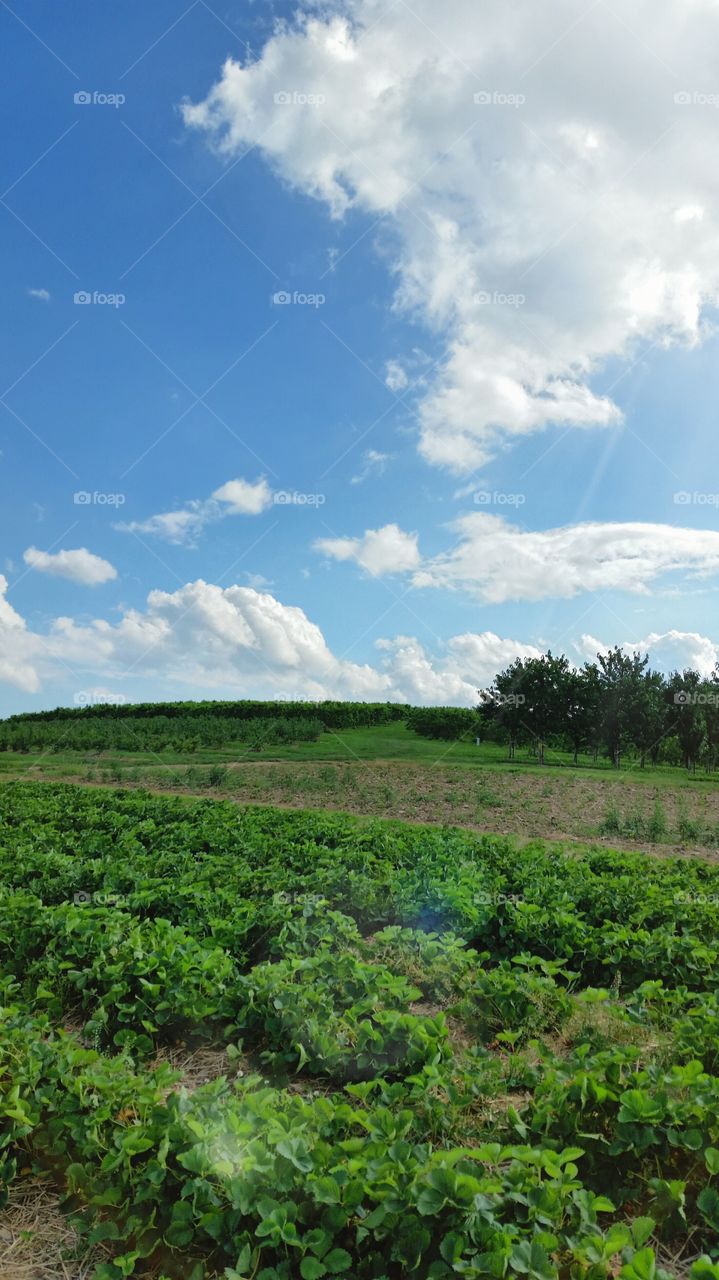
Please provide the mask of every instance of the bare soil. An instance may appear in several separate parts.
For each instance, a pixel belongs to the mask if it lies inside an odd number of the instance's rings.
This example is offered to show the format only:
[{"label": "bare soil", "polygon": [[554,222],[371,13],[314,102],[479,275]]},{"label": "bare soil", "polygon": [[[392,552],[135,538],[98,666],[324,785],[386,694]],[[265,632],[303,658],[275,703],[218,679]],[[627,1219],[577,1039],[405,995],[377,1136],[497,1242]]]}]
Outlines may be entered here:
[{"label": "bare soil", "polygon": [[[588,776],[568,771],[475,770],[391,761],[359,761],[350,763],[278,762],[230,764],[224,782],[218,787],[168,786],[170,770],[144,773],[121,785],[141,786],[162,793],[206,796],[285,808],[320,808],[418,823],[457,825],[481,832],[562,842],[583,841],[668,855],[698,856],[719,861],[719,788],[705,782],[691,786]],[[659,839],[646,833],[656,805],[660,805],[667,831]],[[613,809],[621,820],[621,831],[606,835],[605,823]],[[67,779],[91,786],[83,776],[73,775]]]}]

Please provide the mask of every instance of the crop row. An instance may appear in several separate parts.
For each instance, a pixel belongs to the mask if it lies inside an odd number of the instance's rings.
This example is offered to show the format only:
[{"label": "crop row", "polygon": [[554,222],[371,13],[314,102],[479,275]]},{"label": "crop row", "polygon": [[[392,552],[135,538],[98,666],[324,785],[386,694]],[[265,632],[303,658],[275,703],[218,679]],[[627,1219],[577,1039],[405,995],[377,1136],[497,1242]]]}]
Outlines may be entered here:
[{"label": "crop row", "polygon": [[[161,1275],[166,1280],[294,1280],[346,1274],[364,1280],[527,1277],[531,1280],[665,1280],[657,1259],[665,1248],[688,1257],[693,1280],[719,1280],[719,995],[716,918],[719,872],[712,865],[593,849],[583,851],[386,823],[60,786],[13,784],[0,789],[0,1176],[10,1191],[29,1168],[54,1178],[80,1231],[110,1251],[95,1280]],[[152,1061],[175,1041],[223,1046],[237,1073],[192,1090]]]}]

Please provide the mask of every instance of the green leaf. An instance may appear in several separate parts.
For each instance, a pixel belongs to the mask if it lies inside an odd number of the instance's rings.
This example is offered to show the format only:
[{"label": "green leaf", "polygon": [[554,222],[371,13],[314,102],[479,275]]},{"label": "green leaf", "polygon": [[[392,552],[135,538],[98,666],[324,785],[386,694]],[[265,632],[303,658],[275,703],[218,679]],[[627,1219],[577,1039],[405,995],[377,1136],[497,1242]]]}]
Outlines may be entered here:
[{"label": "green leaf", "polygon": [[333,1177],[329,1176],[314,1179],[311,1184],[311,1190],[315,1199],[321,1203],[330,1204],[335,1204],[339,1203],[341,1194],[339,1185]]},{"label": "green leaf", "polygon": [[697,1205],[707,1224],[715,1230],[719,1232],[719,1194],[714,1188],[706,1187],[701,1192],[697,1198]]},{"label": "green leaf", "polygon": [[300,1264],[300,1273],[304,1280],[320,1280],[320,1277],[326,1275],[327,1269],[325,1265],[317,1259],[306,1256],[302,1260]]},{"label": "green leaf", "polygon": [[653,1249],[645,1248],[635,1252],[630,1262],[623,1266],[620,1273],[621,1280],[654,1280],[657,1268]]},{"label": "green leaf", "polygon": [[656,1225],[655,1221],[650,1217],[643,1216],[635,1219],[631,1224],[632,1237],[636,1248],[640,1249],[646,1242],[652,1233]]},{"label": "green leaf", "polygon": [[352,1259],[350,1254],[345,1250],[341,1248],[336,1248],[326,1255],[323,1261],[328,1271],[334,1274],[343,1272],[348,1270],[352,1264]]}]

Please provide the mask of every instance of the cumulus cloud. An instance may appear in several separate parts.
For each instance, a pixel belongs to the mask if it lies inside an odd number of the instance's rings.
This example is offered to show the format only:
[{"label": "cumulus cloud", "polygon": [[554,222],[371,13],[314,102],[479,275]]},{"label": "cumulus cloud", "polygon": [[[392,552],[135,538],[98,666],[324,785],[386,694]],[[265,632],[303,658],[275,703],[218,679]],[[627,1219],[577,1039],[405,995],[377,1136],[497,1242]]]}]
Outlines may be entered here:
[{"label": "cumulus cloud", "polygon": [[272,504],[272,493],[265,479],[262,478],[253,484],[243,479],[235,479],[229,481],[213,492],[213,499],[226,505],[226,514],[258,515]]},{"label": "cumulus cloud", "polygon": [[5,682],[26,692],[34,692],[40,687],[40,680],[37,672],[31,661],[34,645],[27,632],[26,623],[6,599],[8,583],[4,575],[0,574],[0,682]]},{"label": "cumulus cloud", "polygon": [[[621,642],[620,647],[631,653],[649,654],[651,666],[667,673],[688,668],[696,669],[704,678],[710,676],[719,660],[719,644],[699,633],[671,630],[664,633],[651,632],[642,640]],[[594,661],[598,653],[605,653],[612,647],[585,633],[574,646],[584,660]]]},{"label": "cumulus cloud", "polygon": [[232,515],[259,515],[273,503],[272,491],[264,477],[252,483],[240,477],[227,482],[214,491],[209,500],[193,499],[180,509],[151,516],[139,521],[119,522],[113,526],[119,531],[154,536],[177,545],[194,546],[205,526]]},{"label": "cumulus cloud", "polygon": [[60,551],[56,553],[45,552],[31,546],[23,553],[23,559],[28,566],[38,571],[65,578],[84,585],[93,586],[100,585],[117,577],[117,571],[111,563],[83,548]]},{"label": "cumulus cloud", "polygon": [[719,531],[686,529],[661,524],[632,522],[590,522],[543,530],[526,531],[500,516],[478,512],[461,517],[449,526],[458,536],[453,549],[422,561],[417,536],[392,523],[378,530],[367,530],[362,536],[318,539],[314,548],[335,559],[354,562],[375,576],[385,573],[410,573],[416,588],[440,588],[462,591],[490,604],[573,597],[584,591],[626,591],[645,595],[656,581],[674,573],[694,580],[719,573]]},{"label": "cumulus cloud", "polygon": [[421,559],[418,544],[418,534],[405,532],[396,524],[392,523],[375,530],[367,530],[361,538],[340,537],[317,539],[314,544],[316,549],[337,560],[352,560],[373,576],[404,572],[418,568]]},{"label": "cumulus cloud", "polygon": [[407,701],[415,705],[477,705],[478,690],[489,685],[497,673],[518,658],[538,657],[542,651],[533,646],[502,638],[491,632],[468,633],[450,638],[439,655],[430,655],[416,638],[401,636],[377,642],[377,647],[384,655],[383,668],[391,678],[395,687],[401,689]]},{"label": "cumulus cloud", "polygon": [[[257,56],[243,65],[229,57],[204,100],[184,106],[184,119],[228,158],[255,144],[284,181],[322,202],[337,220],[354,208],[381,222],[397,285],[395,306],[435,331],[446,353],[420,404],[420,449],[426,460],[458,472],[479,467],[499,448],[550,424],[608,428],[622,417],[616,404],[597,388],[595,376],[609,357],[627,358],[640,342],[697,344],[708,330],[707,312],[719,298],[719,213],[713,168],[705,162],[716,142],[715,69],[716,5],[666,0],[659,25],[651,0],[630,0],[620,16],[601,3],[579,12],[571,0],[477,7],[475,0],[439,6],[432,0],[389,6],[382,0],[331,0],[321,8],[308,1],[294,23],[280,25]],[[393,360],[386,375],[397,390],[403,361]]]},{"label": "cumulus cloud", "polygon": [[151,591],[144,609],[127,609],[115,624],[100,618],[88,623],[61,616],[44,635],[31,632],[5,598],[7,582],[0,577],[0,680],[31,693],[74,672],[83,698],[111,688],[113,699],[120,700],[137,679],[151,680],[154,687],[175,697],[179,687],[201,694],[210,689],[223,696],[310,698],[380,699],[419,704],[476,705],[477,690],[517,656],[537,655],[537,648],[490,632],[455,636],[429,653],[416,638],[403,636],[378,642],[378,662],[361,664],[334,655],[319,628],[299,607],[286,605],[267,592],[235,585],[223,589],[198,579],[173,592]]},{"label": "cumulus cloud", "polygon": [[225,689],[230,694],[244,691],[253,696],[335,697],[384,697],[391,682],[374,668],[339,660],[331,653],[318,626],[310,621],[301,608],[282,604],[272,594],[237,585],[223,588],[198,580],[170,593],[157,590],[150,592],[145,610],[130,609],[114,625],[101,618],[86,625],[65,617],[57,620],[46,638],[47,653],[69,664],[79,663],[119,683],[125,673],[156,677],[167,686]]},{"label": "cumulus cloud", "polygon": [[719,533],[648,523],[590,522],[541,531],[524,531],[498,516],[479,513],[464,516],[452,525],[460,537],[454,549],[426,562],[414,575],[415,586],[460,589],[496,605],[505,601],[572,597],[583,591],[619,590],[645,594],[654,582],[671,573],[696,578],[719,572]]}]

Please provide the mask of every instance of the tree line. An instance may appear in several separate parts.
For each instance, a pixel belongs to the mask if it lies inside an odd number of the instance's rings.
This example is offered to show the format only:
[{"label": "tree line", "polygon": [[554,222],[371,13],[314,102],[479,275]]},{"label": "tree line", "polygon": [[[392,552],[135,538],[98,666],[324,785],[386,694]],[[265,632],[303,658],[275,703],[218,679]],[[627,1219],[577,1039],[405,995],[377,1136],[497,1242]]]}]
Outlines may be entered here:
[{"label": "tree line", "polygon": [[224,748],[236,744],[252,751],[260,751],[265,747],[316,741],[326,729],[320,718],[307,715],[288,717],[267,716],[235,719],[216,715],[157,715],[137,718],[81,715],[63,718],[16,718],[0,722],[0,750],[31,751],[102,751],[155,752],[170,750],[183,754],[193,753],[200,748]]},{"label": "tree line", "polygon": [[596,761],[601,754],[618,769],[626,755],[638,760],[641,767],[647,762],[681,765],[693,771],[699,763],[713,771],[719,752],[719,664],[708,678],[692,668],[666,676],[650,667],[648,655],[628,654],[617,646],[578,669],[565,655],[555,656],[550,651],[538,658],[518,659],[496,676],[490,686],[480,691],[476,709],[426,708],[410,713],[408,724],[422,735],[442,739],[456,739],[472,735],[507,744],[510,760],[519,747],[528,747],[541,764],[552,749],[571,752],[575,764],[582,753]]},{"label": "tree line", "polygon": [[719,664],[707,679],[691,668],[665,676],[650,667],[648,654],[627,653],[617,646],[578,669],[564,656],[554,656],[550,652],[537,659],[520,659],[498,674],[490,688],[480,693],[479,714],[487,729],[504,735],[512,754],[520,743],[532,743],[540,763],[544,761],[547,747],[568,746],[576,762],[581,751],[597,759],[600,752],[618,768],[624,755],[631,754],[643,768],[646,762],[680,764],[694,770],[699,762],[714,770],[719,746]]},{"label": "tree line", "polygon": [[497,674],[489,686],[479,691],[476,707],[412,707],[405,704],[368,702],[253,700],[122,704],[108,703],[14,715],[0,722],[0,749],[27,751],[37,749],[195,750],[198,746],[219,747],[242,741],[258,751],[264,745],[316,740],[324,731],[401,723],[421,736],[449,741],[474,737],[506,744],[510,760],[524,746],[542,764],[552,750],[570,753],[576,763],[582,753],[596,762],[601,754],[618,768],[627,756],[640,762],[715,769],[719,752],[719,664],[707,678],[692,668],[666,676],[650,667],[647,654],[627,654],[617,646],[578,669],[564,654],[519,659]]},{"label": "tree line", "polygon": [[406,705],[384,702],[358,702],[335,700],[217,700],[128,703],[113,700],[92,702],[82,706],[85,695],[78,695],[80,704],[73,707],[58,707],[52,710],[18,713],[1,722],[8,725],[33,722],[107,720],[111,721],[154,719],[159,716],[167,719],[190,718],[229,719],[233,721],[263,719],[317,719],[327,728],[347,728],[377,725],[404,719],[407,712]]}]

